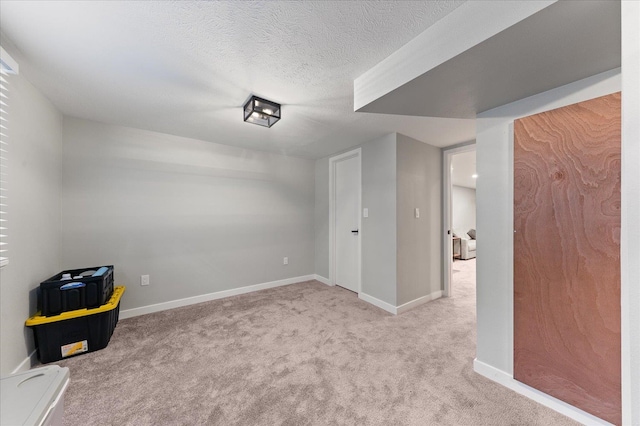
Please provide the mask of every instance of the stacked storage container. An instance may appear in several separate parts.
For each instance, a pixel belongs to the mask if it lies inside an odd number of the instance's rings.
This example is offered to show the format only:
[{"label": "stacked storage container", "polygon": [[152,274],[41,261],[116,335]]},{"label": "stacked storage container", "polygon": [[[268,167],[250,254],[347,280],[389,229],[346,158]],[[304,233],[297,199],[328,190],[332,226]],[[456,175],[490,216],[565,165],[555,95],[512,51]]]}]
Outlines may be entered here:
[{"label": "stacked storage container", "polygon": [[48,279],[40,284],[39,305],[42,315],[47,316],[57,315],[63,312],[86,308],[94,308],[103,305],[111,296],[113,292],[114,280],[113,274],[114,270],[113,265],[64,271]]},{"label": "stacked storage container", "polygon": [[26,325],[33,328],[39,360],[43,363],[53,362],[64,358],[101,349],[107,346],[118,321],[120,301],[126,287],[113,287],[113,266],[100,267],[66,271],[60,273],[40,284],[39,304],[41,311],[26,321]]}]

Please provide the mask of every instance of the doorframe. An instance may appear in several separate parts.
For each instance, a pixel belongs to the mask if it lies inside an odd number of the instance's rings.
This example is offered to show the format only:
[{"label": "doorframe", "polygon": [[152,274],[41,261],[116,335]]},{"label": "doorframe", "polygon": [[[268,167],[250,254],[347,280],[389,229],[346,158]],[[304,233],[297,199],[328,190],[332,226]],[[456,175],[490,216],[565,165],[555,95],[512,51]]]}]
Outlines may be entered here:
[{"label": "doorframe", "polygon": [[442,232],[443,262],[444,271],[443,275],[444,283],[443,297],[451,297],[452,269],[452,231],[452,190],[451,167],[452,159],[453,155],[472,151],[476,151],[476,143],[474,142],[443,149],[443,193],[443,228]]},{"label": "doorframe", "polygon": [[362,290],[361,280],[362,259],[361,255],[362,251],[362,150],[361,147],[356,149],[334,156],[329,159],[329,208],[330,212],[329,217],[329,280],[331,285],[336,285],[335,278],[335,240],[335,221],[336,217],[335,210],[336,204],[335,199],[336,195],[335,186],[335,182],[336,164],[340,161],[355,157],[358,159],[359,174],[358,175],[358,232],[357,257],[357,283],[358,295]]}]

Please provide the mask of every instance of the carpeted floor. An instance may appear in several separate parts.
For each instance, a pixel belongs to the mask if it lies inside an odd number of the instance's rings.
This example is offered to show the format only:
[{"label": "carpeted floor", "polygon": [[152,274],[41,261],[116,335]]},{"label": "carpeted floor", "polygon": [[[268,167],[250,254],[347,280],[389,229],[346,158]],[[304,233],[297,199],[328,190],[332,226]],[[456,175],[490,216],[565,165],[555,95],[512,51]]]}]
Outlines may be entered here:
[{"label": "carpeted floor", "polygon": [[108,348],[59,362],[71,369],[71,383],[66,395],[65,425],[422,425],[556,425],[575,424],[570,420],[474,373],[472,363],[475,353],[475,260],[455,262],[454,294],[452,298],[437,300],[396,317],[358,299],[354,293],[312,281],[119,321]]}]

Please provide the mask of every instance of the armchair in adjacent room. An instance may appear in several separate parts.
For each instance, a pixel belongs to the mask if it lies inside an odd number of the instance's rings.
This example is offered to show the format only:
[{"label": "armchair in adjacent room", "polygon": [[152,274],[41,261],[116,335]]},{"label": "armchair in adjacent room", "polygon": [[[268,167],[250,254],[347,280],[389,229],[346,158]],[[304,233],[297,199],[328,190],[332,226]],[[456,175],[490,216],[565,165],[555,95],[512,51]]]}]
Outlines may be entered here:
[{"label": "armchair in adjacent room", "polygon": [[476,257],[476,248],[475,229],[472,229],[467,233],[457,231],[453,231],[453,235],[460,238],[460,258],[464,260],[472,259]]}]

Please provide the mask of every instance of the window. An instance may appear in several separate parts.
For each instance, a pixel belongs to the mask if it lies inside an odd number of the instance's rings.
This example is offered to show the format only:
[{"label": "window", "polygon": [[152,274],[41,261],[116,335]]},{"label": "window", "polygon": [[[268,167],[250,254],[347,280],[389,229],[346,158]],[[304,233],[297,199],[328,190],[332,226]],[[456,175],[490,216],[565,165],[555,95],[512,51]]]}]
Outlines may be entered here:
[{"label": "window", "polygon": [[7,189],[8,169],[8,132],[9,122],[8,117],[9,93],[9,74],[17,74],[18,70],[18,64],[0,46],[0,267],[5,266],[9,262],[8,251],[8,243],[7,238],[9,225],[7,220],[8,204],[8,193]]},{"label": "window", "polygon": [[6,240],[8,231],[7,216],[7,203],[8,203],[6,186],[7,176],[7,164],[8,144],[6,132],[8,123],[6,109],[8,105],[8,77],[3,66],[0,70],[0,267],[4,266],[8,261],[8,249]]}]

